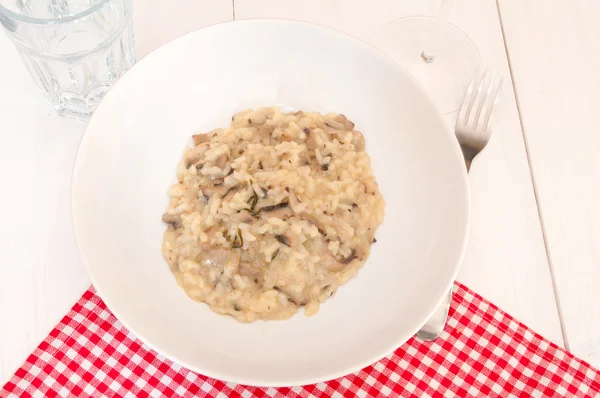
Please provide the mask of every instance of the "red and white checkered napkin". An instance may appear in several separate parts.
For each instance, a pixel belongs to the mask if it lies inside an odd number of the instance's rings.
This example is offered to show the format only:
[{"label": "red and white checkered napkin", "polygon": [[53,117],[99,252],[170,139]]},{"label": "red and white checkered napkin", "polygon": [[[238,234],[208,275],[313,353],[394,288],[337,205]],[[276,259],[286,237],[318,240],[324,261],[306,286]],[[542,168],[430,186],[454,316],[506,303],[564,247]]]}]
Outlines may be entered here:
[{"label": "red and white checkered napkin", "polygon": [[27,360],[0,392],[1,397],[52,396],[101,397],[186,396],[248,397],[255,396],[286,397],[447,396],[501,397],[516,396],[563,397],[567,396],[588,397],[600,395],[600,372],[532,331],[462,285],[457,284],[447,327],[442,336],[433,342],[423,343],[413,338],[383,360],[356,373],[324,383],[294,388],[256,388],[218,381],[192,372],[170,361],[143,344],[112,315],[91,287]]}]

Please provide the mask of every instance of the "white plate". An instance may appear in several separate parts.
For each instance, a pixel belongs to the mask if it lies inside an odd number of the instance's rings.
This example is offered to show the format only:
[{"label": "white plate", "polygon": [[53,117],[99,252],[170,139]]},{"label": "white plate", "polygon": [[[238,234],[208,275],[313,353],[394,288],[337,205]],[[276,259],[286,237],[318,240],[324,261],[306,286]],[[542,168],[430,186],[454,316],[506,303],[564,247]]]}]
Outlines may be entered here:
[{"label": "white plate", "polygon": [[[467,237],[469,213],[468,182],[460,150],[441,114],[411,77],[387,57],[367,45],[338,32],[305,23],[274,20],[253,20],[212,26],[180,37],[145,57],[114,86],[96,111],[83,137],[75,165],[72,192],[73,219],[80,251],[97,291],[117,317],[143,341],[172,360],[210,377],[251,385],[270,386],[298,385],[327,380],[353,372],[384,357],[411,337],[435,310],[457,274]],[[191,301],[177,284],[160,252],[164,227],[160,217],[168,205],[167,188],[176,181],[176,165],[192,133],[229,125],[233,113],[248,107],[276,105],[299,109],[344,113],[365,136],[375,175],[387,204],[384,222],[377,233],[371,256],[359,274],[322,305],[319,314],[309,319],[301,312],[288,321],[243,324],[210,311],[206,305]]]}]

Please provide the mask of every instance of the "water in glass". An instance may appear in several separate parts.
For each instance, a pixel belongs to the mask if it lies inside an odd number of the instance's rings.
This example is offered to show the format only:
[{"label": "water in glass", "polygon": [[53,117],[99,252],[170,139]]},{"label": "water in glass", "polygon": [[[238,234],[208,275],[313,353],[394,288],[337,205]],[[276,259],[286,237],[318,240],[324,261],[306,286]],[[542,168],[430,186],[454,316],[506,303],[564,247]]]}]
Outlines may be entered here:
[{"label": "water in glass", "polygon": [[0,21],[15,44],[25,64],[38,85],[60,115],[85,119],[92,113],[104,95],[115,81],[135,63],[135,54],[131,6],[131,0],[0,0]]}]

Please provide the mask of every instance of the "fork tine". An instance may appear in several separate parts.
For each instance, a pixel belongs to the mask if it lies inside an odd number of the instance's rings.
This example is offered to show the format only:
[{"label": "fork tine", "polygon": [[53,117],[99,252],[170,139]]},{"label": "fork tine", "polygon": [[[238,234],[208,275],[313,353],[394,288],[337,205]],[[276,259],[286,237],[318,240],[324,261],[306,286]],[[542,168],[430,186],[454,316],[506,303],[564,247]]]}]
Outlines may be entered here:
[{"label": "fork tine", "polygon": [[[473,129],[477,129],[477,128],[482,111],[490,95],[496,76],[496,72],[494,71],[490,80],[488,86],[483,95],[478,96],[478,102],[473,120],[473,124],[472,125]],[[483,82],[482,85],[483,87]]]},{"label": "fork tine", "polygon": [[474,104],[481,91],[482,86],[485,80],[487,74],[487,70],[484,70],[483,74],[482,74],[478,84],[477,86],[477,90],[474,91],[471,96],[464,118],[464,125],[466,126],[470,117]]},{"label": "fork tine", "polygon": [[461,107],[458,116],[457,123],[461,123],[462,120],[466,126],[468,119],[464,118],[464,114],[465,115],[469,105],[474,86],[475,86],[476,79],[478,75],[478,71],[475,71],[471,79]]},{"label": "fork tine", "polygon": [[501,74],[498,84],[495,89],[493,95],[491,95],[492,101],[488,107],[484,115],[482,128],[484,131],[487,130],[488,126],[491,116],[493,110],[496,104],[499,100],[502,90],[504,77]]}]

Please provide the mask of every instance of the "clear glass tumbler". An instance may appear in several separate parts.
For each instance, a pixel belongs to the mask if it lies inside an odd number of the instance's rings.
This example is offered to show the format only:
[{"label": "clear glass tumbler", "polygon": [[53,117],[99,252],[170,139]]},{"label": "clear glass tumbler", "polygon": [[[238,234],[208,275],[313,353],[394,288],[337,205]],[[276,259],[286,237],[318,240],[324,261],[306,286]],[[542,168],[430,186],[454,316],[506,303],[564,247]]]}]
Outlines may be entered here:
[{"label": "clear glass tumbler", "polygon": [[26,66],[43,93],[52,103],[59,115],[86,120],[91,115],[104,95],[118,78],[135,63],[135,54],[131,0],[0,0],[0,21],[17,48]]}]

